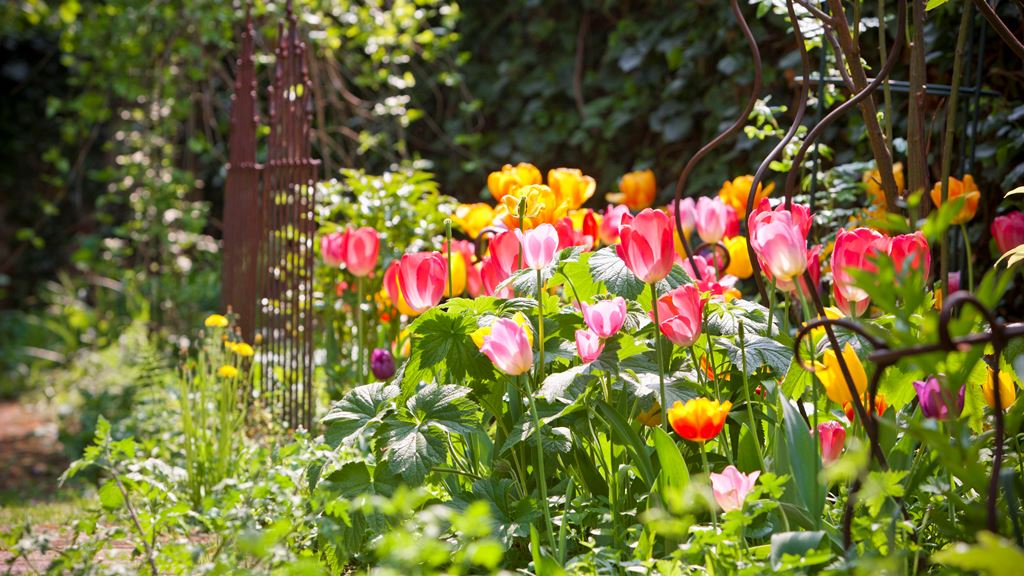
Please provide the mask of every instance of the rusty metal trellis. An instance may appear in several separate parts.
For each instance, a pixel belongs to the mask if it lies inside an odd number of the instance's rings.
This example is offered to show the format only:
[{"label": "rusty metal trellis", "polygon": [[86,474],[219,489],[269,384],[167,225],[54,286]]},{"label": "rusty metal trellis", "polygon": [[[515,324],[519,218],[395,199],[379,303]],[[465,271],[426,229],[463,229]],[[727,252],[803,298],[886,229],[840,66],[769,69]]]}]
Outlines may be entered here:
[{"label": "rusty metal trellis", "polygon": [[268,88],[269,128],[264,165],[257,162],[259,120],[256,77],[254,67],[254,28],[248,8],[242,31],[231,123],[230,151],[225,201],[224,302],[236,313],[243,339],[260,342],[258,390],[261,402],[290,427],[310,426],[313,413],[313,240],[317,231],[315,182],[320,163],[311,156],[312,91],[307,68],[305,43],[301,41],[291,1],[287,2],[284,20],[279,23],[273,80]]}]

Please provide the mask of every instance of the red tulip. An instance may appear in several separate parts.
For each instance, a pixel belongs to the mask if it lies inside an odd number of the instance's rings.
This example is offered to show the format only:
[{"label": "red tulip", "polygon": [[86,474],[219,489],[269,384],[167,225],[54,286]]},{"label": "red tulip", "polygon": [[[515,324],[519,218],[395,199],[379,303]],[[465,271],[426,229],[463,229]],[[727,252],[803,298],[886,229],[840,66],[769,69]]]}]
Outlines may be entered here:
[{"label": "red tulip", "polygon": [[867,306],[868,293],[855,285],[851,274],[852,270],[876,271],[878,267],[871,261],[880,254],[885,254],[889,252],[890,238],[876,231],[868,228],[858,228],[851,231],[840,230],[835,242],[831,262],[835,290],[842,295],[843,301],[856,307]]},{"label": "red tulip", "polygon": [[924,235],[919,231],[912,234],[904,234],[893,237],[890,243],[889,254],[893,261],[897,272],[902,271],[906,263],[913,270],[923,270],[926,277],[930,269],[931,261],[930,247]]},{"label": "red tulip", "polygon": [[596,246],[599,240],[599,232],[598,223],[593,210],[587,209],[582,221],[581,232],[584,237],[589,239],[589,245],[588,249]]},{"label": "red tulip", "polygon": [[480,268],[480,276],[484,293],[488,295],[503,298],[509,298],[513,297],[514,293],[511,287],[506,287],[498,291],[498,286],[506,279],[510,276],[501,266],[498,259],[494,256],[488,256],[483,259]]},{"label": "red tulip", "polygon": [[584,246],[589,249],[593,242],[593,237],[584,235],[581,231],[576,230],[573,226],[572,219],[567,216],[555,224],[555,228],[557,233],[558,243],[557,248],[560,250],[576,246]]},{"label": "red tulip", "polygon": [[443,256],[437,252],[422,252],[403,255],[399,263],[398,276],[402,292],[410,308],[420,313],[438,304],[444,294],[447,281],[447,265]]},{"label": "red tulip", "polygon": [[840,422],[836,421],[827,421],[818,425],[819,439],[823,463],[828,464],[838,459],[843,450],[846,436],[846,430]]},{"label": "red tulip", "polygon": [[342,249],[346,268],[355,276],[364,277],[370,274],[376,268],[379,249],[379,235],[375,229],[368,227],[362,227],[354,230],[347,230],[342,241]]},{"label": "red tulip", "polygon": [[321,236],[321,255],[325,263],[329,266],[334,267],[338,267],[344,262],[343,247],[345,233],[339,232],[335,232]]},{"label": "red tulip", "polygon": [[521,268],[520,256],[521,246],[520,240],[515,231],[506,231],[496,235],[490,240],[489,247],[491,257],[496,261],[496,265],[507,277]]},{"label": "red tulip", "polygon": [[660,324],[659,329],[667,338],[675,344],[682,347],[692,346],[700,336],[703,318],[703,311],[706,303],[701,297],[700,291],[695,285],[685,284],[665,294],[658,299],[656,304]]},{"label": "red tulip", "polygon": [[1020,245],[1024,244],[1024,214],[1020,211],[1015,211],[1004,215],[996,217],[993,221],[990,229],[1000,253],[1005,253]]},{"label": "red tulip", "polygon": [[631,272],[644,283],[655,283],[665,278],[671,270],[675,256],[673,241],[673,229],[668,217],[664,212],[652,210],[648,208],[639,213],[631,223],[620,227],[620,243],[616,247],[617,252]]}]

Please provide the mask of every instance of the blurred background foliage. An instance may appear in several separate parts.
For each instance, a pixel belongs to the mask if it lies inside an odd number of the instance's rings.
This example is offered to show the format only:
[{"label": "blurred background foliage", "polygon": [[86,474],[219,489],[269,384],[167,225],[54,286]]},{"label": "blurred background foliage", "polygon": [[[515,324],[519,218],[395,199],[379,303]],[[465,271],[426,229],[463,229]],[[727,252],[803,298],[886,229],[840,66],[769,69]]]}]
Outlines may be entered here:
[{"label": "blurred background foliage", "polygon": [[[41,367],[68,365],[82,349],[116,346],[119,334],[133,321],[146,323],[163,341],[178,342],[201,313],[218,308],[220,229],[236,32],[245,15],[241,3],[215,0],[17,0],[0,5],[0,330],[0,397],[18,393]],[[753,71],[746,45],[726,2],[593,0],[575,2],[400,0],[297,0],[295,9],[315,55],[309,62],[314,91],[314,146],[329,180],[346,167],[370,174],[432,172],[442,194],[466,201],[486,197],[485,174],[507,162],[532,161],[544,170],[558,166],[577,166],[598,180],[598,193],[589,203],[598,208],[626,170],[652,168],[658,177],[661,203],[669,199],[679,170],[693,152],[735,117],[749,93]],[[757,120],[767,132],[730,141],[701,164],[689,183],[689,194],[712,194],[729,177],[752,172],[776,139],[773,126],[787,127],[799,61],[781,0],[752,0],[743,6],[762,49],[764,84]],[[1000,194],[1024,176],[1024,76],[1020,63],[990,32],[983,56],[983,84],[1002,97],[982,100],[975,172],[986,199],[978,241],[983,243]],[[959,2],[951,2],[928,14],[928,81],[948,82]],[[284,2],[254,2],[262,105],[272,69],[274,44]],[[860,119],[852,113],[821,140],[836,152],[823,168],[870,159]],[[944,96],[926,100],[932,179],[937,173]],[[875,3],[866,2],[861,20],[865,60],[878,66]],[[895,135],[904,134],[907,99],[895,95]],[[410,219],[409,230],[428,227],[438,217],[423,210]],[[1008,2],[1000,11],[1013,30],[1021,30],[1020,13]],[[815,55],[821,42],[807,31]],[[895,77],[905,79],[906,65],[900,65]],[[828,91],[826,103],[844,95]]]}]

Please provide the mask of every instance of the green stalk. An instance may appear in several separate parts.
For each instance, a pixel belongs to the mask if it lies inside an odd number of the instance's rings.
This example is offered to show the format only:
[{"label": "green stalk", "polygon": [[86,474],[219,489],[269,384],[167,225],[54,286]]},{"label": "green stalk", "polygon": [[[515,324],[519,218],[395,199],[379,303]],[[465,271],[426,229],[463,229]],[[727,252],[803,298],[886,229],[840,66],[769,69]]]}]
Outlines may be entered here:
[{"label": "green stalk", "polygon": [[747,374],[747,362],[745,350],[745,332],[744,325],[741,320],[739,324],[739,335],[742,365],[741,370],[747,409],[748,421],[757,451],[762,470],[767,470],[763,450],[757,431],[761,428],[760,424],[755,421],[752,405],[752,398],[750,392]]},{"label": "green stalk", "polygon": [[557,549],[550,512],[546,485],[547,480],[544,463],[544,456],[543,443],[539,415],[533,393],[529,383],[529,378],[524,375],[523,380],[526,386],[526,391],[534,427],[534,434],[536,439],[538,484],[549,543],[553,551]]},{"label": "green stalk", "polygon": [[658,297],[658,293],[656,283],[650,283],[652,294],[652,307],[654,326],[654,338],[657,364],[659,379],[659,387],[661,407],[661,423],[662,429],[669,430],[668,425],[667,413],[668,409],[664,373],[660,334],[660,324],[657,305]]},{"label": "green stalk", "polygon": [[[706,451],[706,443],[703,441],[699,441],[702,462],[705,473],[708,477],[708,481],[710,482],[710,469],[707,458]],[[710,508],[713,522],[713,526],[717,529],[718,524],[717,519],[717,512],[715,508],[715,504],[711,504]]]},{"label": "green stalk", "polygon": [[450,299],[454,297],[453,291],[454,289],[453,277],[452,250],[452,237],[451,220],[446,218],[444,222],[446,233],[447,267],[448,277],[448,298]]},{"label": "green stalk", "polygon": [[962,223],[959,226],[961,230],[965,247],[965,255],[967,260],[968,290],[973,293],[974,289],[973,270],[973,258],[971,245],[967,230],[966,224]]},{"label": "green stalk", "polygon": [[357,304],[356,308],[357,326],[357,382],[361,385],[365,385],[365,376],[364,355],[365,339],[362,308],[364,296],[364,279],[360,276],[356,276],[357,290]]},{"label": "green stalk", "polygon": [[543,299],[543,289],[542,272],[539,268],[536,273],[537,281],[538,320],[537,335],[537,345],[539,360],[536,373],[537,373],[536,380],[538,386],[542,385],[544,378],[544,365],[545,361],[544,340],[544,322]]},{"label": "green stalk", "polygon": [[559,531],[559,554],[560,562],[564,565],[566,558],[566,545],[567,533],[568,517],[570,506],[575,495],[575,489],[574,478],[570,475],[568,481],[565,504],[563,508],[562,520]]},{"label": "green stalk", "polygon": [[[947,103],[944,138],[941,161],[941,204],[945,206],[949,198],[949,184],[956,119],[962,70],[962,63],[972,6],[970,2],[965,2],[961,16],[956,45],[951,82],[951,93]],[[948,298],[949,292],[948,280],[949,264],[949,234],[945,232],[941,236],[940,253],[940,279],[942,283],[943,294]]]},{"label": "green stalk", "polygon": [[[817,455],[820,451],[820,433],[818,427],[819,422],[818,405],[818,386],[813,381],[813,376],[811,386],[813,411],[812,418],[812,425],[813,445]],[[801,300],[801,308],[804,313],[804,323],[810,323],[814,317],[803,293],[798,287],[797,291]],[[818,479],[819,471],[820,457],[816,457],[812,459],[814,471],[814,487],[813,494],[814,502],[816,502],[818,497],[819,483]],[[808,337],[808,353],[810,358],[814,358],[813,341]],[[821,516],[814,517],[815,528],[820,530]]]}]

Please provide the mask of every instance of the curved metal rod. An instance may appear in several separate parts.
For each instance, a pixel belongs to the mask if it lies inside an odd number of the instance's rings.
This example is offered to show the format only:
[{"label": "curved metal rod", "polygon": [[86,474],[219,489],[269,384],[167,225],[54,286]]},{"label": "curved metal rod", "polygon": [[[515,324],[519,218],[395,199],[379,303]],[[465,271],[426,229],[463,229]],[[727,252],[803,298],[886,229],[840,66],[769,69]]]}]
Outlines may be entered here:
[{"label": "curved metal rod", "polygon": [[1000,18],[993,8],[988,4],[987,0],[973,0],[975,4],[983,16],[997,33],[1000,37],[1019,58],[1024,59],[1024,44],[1014,36],[1012,32]]},{"label": "curved metal rod", "polygon": [[750,97],[744,109],[731,126],[710,141],[697,151],[686,164],[677,181],[675,193],[675,227],[692,268],[698,276],[697,280],[703,280],[700,272],[695,265],[693,254],[688,245],[683,230],[680,211],[678,207],[689,175],[699,161],[712,150],[741,129],[745,123],[756,102],[761,89],[762,73],[762,64],[758,47],[756,40],[739,7],[738,0],[730,0],[730,7],[744,35],[750,49],[753,61],[754,77]]},{"label": "curved metal rod", "polygon": [[[716,271],[720,273],[729,267],[732,260],[727,246],[721,242],[717,242],[712,244],[706,242],[699,245],[694,249],[694,253],[699,253],[704,250],[710,250],[719,253],[714,256]],[[724,263],[719,267],[718,263],[721,257]]]},{"label": "curved metal rod", "polygon": [[487,241],[492,237],[504,231],[504,229],[493,227],[488,227],[481,230],[474,242],[475,246],[475,252],[474,256],[476,257],[477,261],[481,261],[485,251],[484,246],[484,242]]},{"label": "curved metal rod", "polygon": [[902,50],[906,26],[906,0],[898,0],[898,24],[893,45],[886,61],[874,79],[862,90],[840,105],[827,115],[815,126],[806,135],[803,143],[792,161],[792,165],[786,180],[785,189],[786,207],[790,208],[792,201],[793,189],[804,158],[816,139],[830,124],[877,90],[888,77],[899,59]]},{"label": "curved metal rod", "polygon": [[869,333],[859,324],[847,318],[841,318],[835,319],[826,317],[817,319],[805,324],[799,329],[793,346],[794,350],[794,360],[803,369],[812,373],[816,371],[814,365],[805,363],[801,355],[803,339],[807,337],[814,329],[828,325],[841,327],[857,334],[869,342],[875,350],[889,350],[888,346],[885,341]]},{"label": "curved metal rod", "polygon": [[[774,160],[786,147],[795,136],[802,123],[806,110],[810,87],[810,82],[802,82],[799,94],[799,103],[791,126],[785,135],[762,162],[755,173],[747,199],[746,212],[748,218],[753,213],[757,190]],[[793,0],[787,0],[787,8],[794,30],[794,35],[801,57],[802,70],[804,78],[809,78],[810,72],[809,56],[807,52],[803,35],[793,4]],[[768,305],[768,298],[759,262],[750,240],[750,232],[748,227],[747,232],[747,251],[751,264],[756,285],[764,305]],[[746,227],[748,222],[742,222],[741,226]]]},{"label": "curved metal rod", "polygon": [[957,350],[958,346],[950,335],[949,326],[952,321],[955,310],[962,304],[969,304],[985,317],[993,333],[993,341],[1002,336],[1003,326],[991,311],[978,299],[968,292],[963,290],[952,293],[944,303],[940,314],[939,329],[939,336],[940,344],[947,350]]}]

